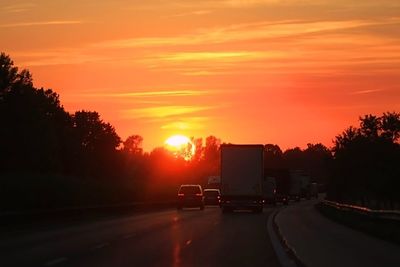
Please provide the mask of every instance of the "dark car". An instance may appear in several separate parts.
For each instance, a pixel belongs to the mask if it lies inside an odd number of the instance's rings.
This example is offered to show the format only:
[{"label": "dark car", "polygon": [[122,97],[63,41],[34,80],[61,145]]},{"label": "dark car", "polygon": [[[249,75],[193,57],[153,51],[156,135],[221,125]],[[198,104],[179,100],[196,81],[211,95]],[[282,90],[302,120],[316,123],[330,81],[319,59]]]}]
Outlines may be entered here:
[{"label": "dark car", "polygon": [[205,205],[220,205],[220,193],[219,189],[204,189],[204,201]]},{"label": "dark car", "polygon": [[189,185],[181,185],[179,190],[178,192],[177,209],[181,209],[187,207],[191,208],[192,207],[199,207],[202,211],[204,208],[204,204],[203,191],[201,186],[199,185],[187,184]]}]

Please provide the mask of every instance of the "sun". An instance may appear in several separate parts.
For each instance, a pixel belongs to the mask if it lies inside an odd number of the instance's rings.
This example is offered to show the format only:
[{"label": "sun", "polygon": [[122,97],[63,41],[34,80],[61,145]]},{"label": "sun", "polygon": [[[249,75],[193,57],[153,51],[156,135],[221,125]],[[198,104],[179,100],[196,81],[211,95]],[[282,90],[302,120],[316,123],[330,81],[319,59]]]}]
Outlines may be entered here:
[{"label": "sun", "polygon": [[170,137],[164,142],[167,144],[167,145],[173,147],[171,148],[175,148],[180,149],[182,146],[186,146],[189,142],[190,144],[190,139],[187,137],[183,135],[174,135]]},{"label": "sun", "polygon": [[181,135],[174,135],[165,140],[165,144],[167,149],[171,151],[174,155],[183,157],[186,161],[187,160],[191,159],[194,154],[195,150],[195,147],[192,142],[187,136]]}]

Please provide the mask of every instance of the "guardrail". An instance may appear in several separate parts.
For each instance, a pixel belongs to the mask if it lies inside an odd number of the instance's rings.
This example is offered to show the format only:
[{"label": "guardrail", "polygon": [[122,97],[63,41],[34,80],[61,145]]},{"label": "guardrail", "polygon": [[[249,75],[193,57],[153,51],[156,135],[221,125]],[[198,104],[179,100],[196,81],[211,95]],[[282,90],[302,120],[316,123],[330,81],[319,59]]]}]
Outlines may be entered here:
[{"label": "guardrail", "polygon": [[336,208],[336,209],[350,211],[367,216],[373,218],[378,219],[382,219],[400,221],[400,211],[398,210],[380,210],[370,209],[365,207],[347,204],[340,203],[332,201],[327,200],[323,200],[322,203],[328,206]]}]

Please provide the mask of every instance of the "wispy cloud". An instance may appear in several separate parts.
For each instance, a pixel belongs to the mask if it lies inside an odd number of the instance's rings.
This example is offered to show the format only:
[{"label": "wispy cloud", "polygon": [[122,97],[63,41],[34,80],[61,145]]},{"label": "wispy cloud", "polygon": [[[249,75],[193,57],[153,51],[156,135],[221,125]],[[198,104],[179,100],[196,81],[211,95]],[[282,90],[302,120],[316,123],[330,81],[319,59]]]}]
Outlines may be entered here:
[{"label": "wispy cloud", "polygon": [[361,95],[375,93],[380,92],[385,90],[382,89],[371,89],[367,90],[359,90],[348,93],[351,95]]},{"label": "wispy cloud", "polygon": [[175,17],[182,17],[193,16],[197,16],[209,14],[213,12],[213,10],[197,10],[193,11],[187,12],[175,14],[169,16],[165,16],[168,18]]},{"label": "wispy cloud", "polygon": [[149,107],[137,109],[131,109],[123,111],[123,112],[126,117],[143,118],[164,118],[177,116],[181,116],[187,114],[191,114],[211,109],[214,107],[206,106],[158,106],[156,107]]},{"label": "wispy cloud", "polygon": [[195,130],[202,129],[206,126],[204,125],[209,118],[207,117],[188,117],[190,118],[181,119],[177,121],[173,121],[168,123],[161,126],[161,129],[166,130]]},{"label": "wispy cloud", "polygon": [[270,56],[274,56],[270,53],[262,51],[234,51],[230,52],[216,51],[203,52],[201,51],[199,52],[184,52],[168,54],[160,55],[157,58],[157,60],[172,62],[200,61],[224,60],[225,61],[239,61],[246,60],[259,59],[264,58]]},{"label": "wispy cloud", "polygon": [[275,22],[268,21],[252,23],[236,24],[226,27],[199,29],[195,33],[177,36],[162,37],[131,38],[106,41],[94,44],[95,47],[110,48],[148,47],[167,46],[172,46],[193,45],[214,43],[215,44],[240,41],[275,38],[296,37],[306,34],[312,34],[329,31],[338,31],[361,27],[400,23],[400,18],[390,18],[379,20],[348,20],[326,21],[300,21],[286,20]]},{"label": "wispy cloud", "polygon": [[112,58],[101,55],[96,55],[86,54],[82,52],[79,53],[75,52],[70,52],[66,51],[64,52],[60,51],[41,56],[28,57],[27,59],[22,59],[21,64],[25,66],[46,66],[59,65],[80,64],[89,63],[93,62],[108,61]]},{"label": "wispy cloud", "polygon": [[47,21],[27,22],[22,22],[5,24],[1,24],[0,27],[1,28],[21,27],[40,26],[44,26],[49,25],[47,26],[54,25],[67,25],[80,24],[84,22],[77,20],[53,20],[51,21]]},{"label": "wispy cloud", "polygon": [[35,4],[31,3],[19,3],[21,4],[6,5],[0,8],[0,11],[2,11],[5,13],[16,13],[25,12],[36,6]]},{"label": "wispy cloud", "polygon": [[[176,2],[176,6],[197,8],[201,7],[226,8],[250,8],[260,6],[314,6],[316,5],[321,6],[332,5],[332,0],[222,0],[218,1],[212,0],[204,0],[202,1],[187,1],[179,2],[179,6]],[[371,6],[399,6],[398,0],[382,0],[380,1],[372,0],[354,1],[344,0],[336,0],[334,3],[337,5],[342,5],[354,7]],[[171,3],[171,0],[166,2]]]},{"label": "wispy cloud", "polygon": [[168,97],[191,96],[197,96],[209,94],[215,94],[216,92],[217,91],[201,90],[164,90],[162,91],[148,91],[134,92],[112,93],[94,93],[82,94],[82,96],[95,97],[105,97],[124,98],[129,97],[127,98],[134,97]]}]

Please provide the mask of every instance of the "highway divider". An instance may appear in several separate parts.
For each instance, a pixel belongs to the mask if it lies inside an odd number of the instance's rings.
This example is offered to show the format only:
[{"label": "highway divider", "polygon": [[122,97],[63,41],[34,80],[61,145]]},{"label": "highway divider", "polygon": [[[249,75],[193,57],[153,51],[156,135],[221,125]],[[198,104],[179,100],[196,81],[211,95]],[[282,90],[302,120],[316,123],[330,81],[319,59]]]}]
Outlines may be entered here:
[{"label": "highway divider", "polygon": [[354,229],[388,241],[393,242],[400,245],[400,212],[397,210],[375,210],[364,207],[334,202],[332,201],[325,200],[316,204],[315,207],[321,214],[338,223],[345,225]]},{"label": "highway divider", "polygon": [[321,202],[323,203],[322,204],[332,207],[336,209],[345,211],[349,211],[364,215],[372,218],[379,219],[383,219],[400,221],[400,211],[396,210],[380,210],[370,209],[365,207],[335,202],[333,201],[325,200]]}]

